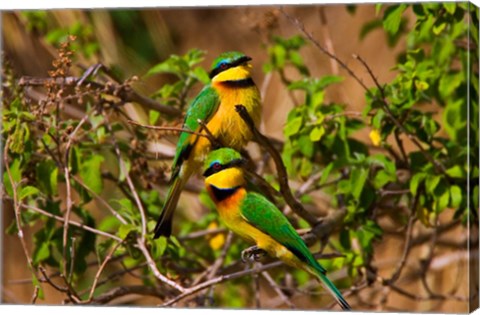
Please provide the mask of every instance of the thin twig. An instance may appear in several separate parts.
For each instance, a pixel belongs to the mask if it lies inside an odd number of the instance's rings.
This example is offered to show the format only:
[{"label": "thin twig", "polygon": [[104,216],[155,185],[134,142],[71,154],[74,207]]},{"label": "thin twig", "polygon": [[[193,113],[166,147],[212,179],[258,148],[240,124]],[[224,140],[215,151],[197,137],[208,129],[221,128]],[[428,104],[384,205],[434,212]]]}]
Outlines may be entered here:
[{"label": "thin twig", "polygon": [[293,309],[297,308],[283,292],[270,275],[267,271],[264,271],[260,273],[264,279],[266,279],[270,286],[277,294],[280,298],[289,308]]},{"label": "thin twig", "polygon": [[334,60],[356,80],[365,90],[365,91],[369,91],[368,87],[364,83],[346,64],[335,55],[330,52],[325,48],[315,39],[311,33],[307,31],[302,23],[296,18],[290,15],[284,11],[283,7],[280,7],[280,10],[284,16],[294,24],[295,24],[300,31],[321,51],[329,57]]},{"label": "thin twig", "polygon": [[95,290],[97,286],[98,281],[102,272],[107,264],[111,259],[113,255],[118,248],[124,242],[120,242],[113,246],[112,248],[108,255],[107,255],[102,263],[99,268],[95,276],[92,286],[90,290],[89,296],[86,302],[84,303],[89,303],[92,301]]},{"label": "thin twig", "polygon": [[147,221],[145,211],[143,205],[129,173],[126,166],[119,147],[117,142],[114,136],[114,133],[111,127],[109,120],[108,115],[105,116],[107,130],[109,131],[112,137],[111,138],[114,148],[116,154],[119,162],[119,166],[121,171],[124,175],[130,190],[132,194],[140,214],[141,220],[141,241],[144,242],[147,231]]},{"label": "thin twig", "polygon": [[[334,55],[334,49],[333,44],[327,24],[327,18],[323,6],[318,6],[319,15],[322,27],[322,32],[325,39],[325,41],[326,49]],[[338,69],[338,65],[332,58],[330,61],[332,73],[337,76],[339,71]]]},{"label": "thin twig", "polygon": [[[64,216],[63,241],[63,258],[64,262],[63,267],[64,268],[63,272],[65,276],[67,275],[67,240],[68,234],[69,222],[71,211],[73,204],[71,193],[70,174],[69,163],[70,149],[76,134],[80,129],[82,125],[86,122],[89,117],[89,114],[86,114],[80,121],[76,127],[73,131],[69,136],[68,141],[65,148],[64,161],[64,172],[66,187],[66,208]],[[70,264],[73,264],[73,260],[71,260]],[[65,277],[68,279],[69,277]]]},{"label": "thin twig", "polygon": [[156,297],[160,299],[164,299],[166,295],[164,290],[159,288],[142,285],[133,285],[131,286],[125,286],[115,287],[93,299],[92,298],[92,303],[97,304],[104,304],[108,303],[117,298],[128,295],[132,294],[144,296],[151,296]]},{"label": "thin twig", "polygon": [[111,212],[113,216],[119,220],[122,224],[127,224],[128,222],[106,201],[102,198],[96,193],[77,176],[72,174],[71,178],[72,178],[79,184],[84,188],[95,198],[99,201]]},{"label": "thin twig", "polygon": [[[75,221],[69,221],[69,225],[75,226],[77,227],[93,233],[99,235],[115,240],[118,242],[122,242],[122,239],[116,236],[111,234],[91,227]],[[54,219],[63,223],[66,220],[62,217],[58,216],[46,211],[34,206],[26,204],[21,203],[20,206],[23,208],[32,210],[46,216]]]},{"label": "thin twig", "polygon": [[25,240],[24,235],[23,229],[21,223],[20,205],[22,205],[18,199],[17,190],[17,184],[14,180],[9,166],[8,159],[8,154],[9,150],[8,150],[11,140],[9,136],[5,142],[3,160],[9,181],[11,185],[12,189],[14,207],[16,226],[18,231],[17,234],[19,238],[23,250],[29,266],[34,276],[37,277],[34,265],[33,266],[33,261],[29,254]]},{"label": "thin twig", "polygon": [[200,132],[192,131],[193,130],[178,127],[162,126],[145,125],[135,121],[131,120],[127,120],[128,123],[145,128],[162,131],[172,131],[180,133],[184,132],[187,133],[208,138],[209,136]]},{"label": "thin twig", "polygon": [[146,258],[148,265],[157,279],[175,289],[178,291],[183,293],[187,291],[187,290],[180,285],[173,281],[169,279],[160,272],[156,266],[155,262],[151,256],[142,239],[141,238],[137,238],[137,243],[138,247]]},{"label": "thin twig", "polygon": [[31,301],[31,304],[35,304],[38,297],[40,290],[40,288],[37,284],[34,288],[34,290]]},{"label": "thin twig", "polygon": [[212,279],[217,273],[219,269],[222,265],[224,262],[229,248],[230,248],[233,236],[233,232],[229,231],[226,238],[222,251],[220,255],[216,260],[210,269],[208,274],[207,277],[208,280]]},{"label": "thin twig", "polygon": [[235,106],[237,112],[250,129],[256,141],[266,149],[274,161],[276,166],[280,188],[280,191],[288,204],[294,212],[307,221],[310,225],[314,226],[318,221],[316,217],[307,211],[299,201],[295,198],[290,189],[288,179],[287,171],[280,155],[266,137],[258,131],[252,119],[243,105],[240,104]]},{"label": "thin twig", "polygon": [[214,228],[216,229],[212,229],[202,230],[190,233],[186,235],[177,237],[179,241],[189,240],[198,238],[203,237],[209,235],[214,235],[218,234],[223,233],[228,230],[224,229],[226,228]]},{"label": "thin twig", "polygon": [[[183,113],[178,109],[174,107],[161,104],[154,100],[139,94],[130,87],[122,85],[118,85],[110,82],[104,85],[99,83],[86,80],[80,81],[83,87],[92,87],[104,91],[109,94],[119,97],[124,101],[123,103],[135,102],[164,114],[172,116],[179,116]],[[44,86],[50,84],[76,87],[81,78],[75,77],[42,78],[24,76],[17,82],[21,86]]]},{"label": "thin twig", "polygon": [[386,280],[388,284],[393,283],[397,281],[406,262],[412,246],[411,245],[413,226],[416,220],[415,211],[418,198],[416,194],[412,209],[412,212],[409,218],[406,234],[406,238],[403,252],[400,260],[397,266],[390,279]]},{"label": "thin twig", "polygon": [[44,279],[41,281],[46,282],[49,284],[58,291],[61,292],[66,293],[68,292],[68,288],[66,287],[61,287],[53,282],[49,276],[47,274],[45,269],[41,266],[39,266],[39,269],[42,274],[44,278]]}]

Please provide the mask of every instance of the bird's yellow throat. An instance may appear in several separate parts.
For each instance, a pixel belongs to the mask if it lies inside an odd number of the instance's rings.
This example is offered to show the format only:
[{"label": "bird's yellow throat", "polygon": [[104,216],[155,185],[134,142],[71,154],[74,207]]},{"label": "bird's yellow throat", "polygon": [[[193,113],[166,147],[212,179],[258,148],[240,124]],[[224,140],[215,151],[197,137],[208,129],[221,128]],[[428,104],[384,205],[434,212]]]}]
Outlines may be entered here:
[{"label": "bird's yellow throat", "polygon": [[220,189],[228,189],[243,186],[245,182],[244,177],[243,171],[237,167],[232,167],[234,168],[229,168],[214,174],[206,178],[205,181],[206,185],[212,185]]},{"label": "bird's yellow throat", "polygon": [[239,66],[228,69],[220,73],[213,78],[212,80],[212,84],[219,83],[226,81],[234,81],[243,80],[251,77],[251,72],[252,66],[249,64],[245,64]]}]

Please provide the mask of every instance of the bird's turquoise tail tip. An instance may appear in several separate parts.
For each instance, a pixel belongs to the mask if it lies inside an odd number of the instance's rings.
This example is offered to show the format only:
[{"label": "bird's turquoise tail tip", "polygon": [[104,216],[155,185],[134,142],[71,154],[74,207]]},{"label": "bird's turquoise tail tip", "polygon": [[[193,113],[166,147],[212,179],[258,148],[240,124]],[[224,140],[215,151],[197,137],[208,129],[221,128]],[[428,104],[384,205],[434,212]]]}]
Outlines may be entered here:
[{"label": "bird's turquoise tail tip", "polygon": [[350,306],[341,293],[332,282],[328,279],[326,275],[322,273],[317,273],[320,280],[325,287],[332,295],[336,300],[343,310],[351,310]]}]

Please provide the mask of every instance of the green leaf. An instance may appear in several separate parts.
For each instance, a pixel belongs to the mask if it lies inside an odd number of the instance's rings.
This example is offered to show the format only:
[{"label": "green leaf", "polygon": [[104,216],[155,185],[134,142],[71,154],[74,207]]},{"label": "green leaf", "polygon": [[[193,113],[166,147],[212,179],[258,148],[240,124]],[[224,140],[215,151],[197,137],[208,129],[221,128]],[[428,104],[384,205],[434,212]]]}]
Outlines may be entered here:
[{"label": "green leaf", "polygon": [[78,172],[80,168],[81,162],[81,154],[79,149],[75,146],[74,145],[71,149],[70,154],[70,171],[72,175],[76,175]]},{"label": "green leaf", "polygon": [[322,175],[319,181],[319,185],[323,185],[327,180],[329,177],[329,175],[334,166],[334,164],[335,163],[331,162],[323,169],[322,174]]},{"label": "green leaf", "polygon": [[477,185],[473,188],[471,196],[472,200],[472,204],[474,209],[479,209],[480,204],[479,203],[480,200],[479,195],[479,186]]},{"label": "green leaf", "polygon": [[302,117],[296,117],[294,118],[288,122],[284,128],[284,135],[288,137],[294,135],[298,133],[302,125],[303,121]]},{"label": "green leaf", "polygon": [[390,175],[394,176],[395,179],[396,177],[396,168],[395,163],[386,156],[381,154],[374,154],[376,155],[372,155],[367,158],[367,162],[372,165],[379,165],[383,167],[386,172]]},{"label": "green leaf", "polygon": [[284,47],[280,45],[275,45],[272,50],[272,55],[274,63],[277,68],[283,68],[285,65],[285,61],[287,53],[285,47]]},{"label": "green leaf", "polygon": [[123,162],[124,166],[125,167],[121,167],[119,164],[120,173],[119,175],[119,179],[122,183],[125,180],[127,175],[130,171],[131,167],[131,163],[130,159],[126,159],[122,157]]},{"label": "green leaf", "polygon": [[382,27],[383,23],[382,20],[378,19],[376,19],[369,22],[365,23],[362,27],[360,31],[360,39],[364,39],[368,34],[374,30],[379,28]]},{"label": "green leaf", "polygon": [[327,75],[320,78],[316,84],[317,89],[323,89],[330,85],[337,83],[343,82],[344,78],[345,77],[333,75]]},{"label": "green leaf", "polygon": [[425,173],[417,173],[411,178],[410,183],[410,191],[412,195],[415,195],[419,186],[423,181],[425,179],[426,175]]},{"label": "green leaf", "polygon": [[406,4],[402,4],[400,5],[393,5],[389,7],[385,10],[383,21],[383,25],[385,30],[390,34],[393,35],[397,33],[399,29],[401,23],[402,17],[403,12],[406,10],[407,6]]},{"label": "green leaf", "polygon": [[373,248],[372,244],[373,240],[378,238],[383,234],[382,230],[374,221],[368,220],[365,225],[361,226],[357,231],[357,235],[360,245],[365,251],[369,253],[371,252]]},{"label": "green leaf", "polygon": [[302,162],[300,171],[300,175],[305,178],[306,178],[311,175],[313,166],[312,167],[312,163],[309,160],[304,158],[303,160],[302,158]]},{"label": "green leaf", "polygon": [[149,124],[151,125],[155,125],[157,122],[160,116],[160,112],[159,112],[155,110],[149,110]]},{"label": "green leaf", "polygon": [[188,71],[188,64],[183,60],[179,57],[175,55],[171,55],[169,59],[156,65],[149,70],[146,75],[147,77],[156,74],[165,73],[169,73],[174,74],[178,76],[181,76],[182,72],[184,72]]},{"label": "green leaf", "polygon": [[40,190],[46,194],[52,196],[58,195],[58,168],[53,160],[43,160],[37,164],[36,171],[37,180],[39,185]]},{"label": "green leaf", "polygon": [[14,159],[9,167],[10,173],[12,178],[13,184],[10,182],[10,178],[8,173],[6,169],[4,172],[3,177],[3,182],[6,190],[9,196],[13,198],[13,185],[17,185],[20,181],[21,180],[20,159]]},{"label": "green leaf", "polygon": [[314,153],[314,145],[309,136],[305,135],[302,134],[299,138],[298,140],[298,144],[300,152],[305,156],[309,158],[312,158]]},{"label": "green leaf", "polygon": [[32,256],[33,264],[37,265],[41,262],[50,257],[50,243],[48,242],[41,242],[35,249]]},{"label": "green leaf", "polygon": [[325,132],[325,128],[322,126],[315,126],[310,133],[310,139],[313,143],[314,142],[320,141]]},{"label": "green leaf", "polygon": [[450,204],[452,208],[457,208],[460,206],[462,199],[462,193],[461,188],[455,185],[452,185],[450,188]]},{"label": "green leaf", "polygon": [[437,25],[434,25],[432,29],[432,30],[435,35],[438,35],[446,28],[447,24],[448,23],[441,23]]},{"label": "green leaf", "polygon": [[439,213],[446,209],[449,203],[450,195],[450,194],[448,189],[443,189],[443,193],[436,199],[436,205],[435,203],[436,209],[434,210],[438,213]]},{"label": "green leaf", "polygon": [[321,90],[314,93],[313,93],[310,104],[309,105],[315,108],[322,104],[324,100],[325,91],[323,90]]},{"label": "green leaf", "polygon": [[342,229],[339,234],[339,239],[340,243],[344,249],[349,250],[351,249],[351,243],[350,234],[348,229],[342,228]]},{"label": "green leaf", "polygon": [[457,178],[465,178],[466,176],[466,172],[464,168],[459,165],[455,165],[450,168],[446,170],[446,175],[447,173],[450,177]]},{"label": "green leaf", "polygon": [[467,120],[465,108],[466,108],[466,104],[464,99],[459,99],[454,101],[448,102],[445,108],[443,115],[443,120],[445,129],[450,137],[454,140],[458,141],[462,141],[462,139],[466,139],[466,128]]},{"label": "green leaf", "polygon": [[448,73],[441,76],[438,87],[438,91],[441,97],[445,100],[452,95],[457,88],[464,82],[464,78],[463,73],[459,72],[456,74],[450,74]]},{"label": "green leaf", "polygon": [[357,199],[359,198],[363,190],[366,181],[368,177],[368,170],[361,168],[354,168],[352,172],[350,177],[351,185],[351,194]]},{"label": "green leaf", "polygon": [[208,73],[204,69],[200,67],[196,67],[193,71],[193,77],[195,78],[204,84],[205,84],[209,83],[210,79]]},{"label": "green leaf", "polygon": [[89,187],[91,190],[97,194],[100,194],[103,189],[103,182],[101,172],[101,165],[104,160],[104,157],[100,155],[92,155],[83,162],[80,169],[80,175],[85,185]]},{"label": "green leaf", "polygon": [[163,236],[159,238],[152,241],[153,244],[152,255],[154,259],[158,259],[162,256],[165,251],[167,247],[167,239]]},{"label": "green leaf", "polygon": [[425,185],[426,183],[426,189],[429,193],[433,194],[435,189],[440,182],[440,181],[442,177],[439,175],[428,175],[426,178]]},{"label": "green leaf", "polygon": [[124,224],[120,226],[117,233],[117,236],[123,239],[126,239],[128,235],[132,232],[134,232],[138,229],[137,228],[135,225],[129,224]]},{"label": "green leaf", "polygon": [[450,15],[453,15],[455,13],[456,9],[457,6],[455,2],[446,2],[442,4],[444,5],[443,6]]},{"label": "green leaf", "polygon": [[126,198],[122,198],[124,199],[117,200],[113,200],[114,203],[119,205],[118,211],[121,216],[126,217],[131,221],[133,221],[135,217],[136,214],[134,210],[133,204],[131,200]]},{"label": "green leaf", "polygon": [[354,4],[347,4],[346,7],[348,13],[353,15],[356,11],[357,6]]},{"label": "green leaf", "polygon": [[379,189],[383,187],[388,183],[393,182],[396,180],[396,177],[388,173],[384,170],[381,170],[376,173],[376,174],[373,181],[374,187],[377,189]]},{"label": "green leaf", "polygon": [[33,186],[24,186],[20,191],[19,195],[19,199],[22,200],[26,198],[27,197],[38,194],[40,192],[39,189]]}]

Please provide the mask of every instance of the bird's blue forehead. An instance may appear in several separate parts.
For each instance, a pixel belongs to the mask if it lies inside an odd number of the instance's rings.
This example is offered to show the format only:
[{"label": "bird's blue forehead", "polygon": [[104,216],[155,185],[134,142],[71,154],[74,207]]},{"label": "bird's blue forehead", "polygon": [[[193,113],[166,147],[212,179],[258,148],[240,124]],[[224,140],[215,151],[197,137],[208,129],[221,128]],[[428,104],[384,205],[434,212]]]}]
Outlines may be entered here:
[{"label": "bird's blue forehead", "polygon": [[221,65],[223,63],[231,63],[243,57],[246,57],[246,55],[240,52],[232,51],[234,52],[229,52],[223,53],[218,57],[215,59],[213,63],[211,68],[214,69]]},{"label": "bird's blue forehead", "polygon": [[222,165],[225,165],[235,160],[239,160],[242,158],[240,154],[236,151],[230,148],[222,148],[210,152],[205,162],[204,166],[205,170],[211,167],[216,163],[218,163]]},{"label": "bird's blue forehead", "polygon": [[209,165],[209,167],[211,167],[215,164],[217,164],[215,163],[221,164],[221,161],[217,159],[216,159],[212,161],[211,161]]}]

